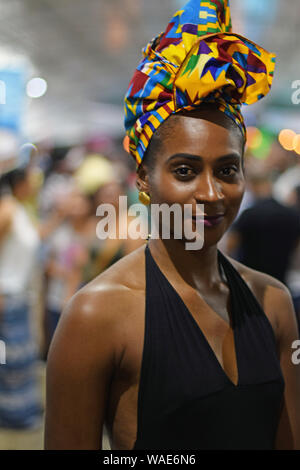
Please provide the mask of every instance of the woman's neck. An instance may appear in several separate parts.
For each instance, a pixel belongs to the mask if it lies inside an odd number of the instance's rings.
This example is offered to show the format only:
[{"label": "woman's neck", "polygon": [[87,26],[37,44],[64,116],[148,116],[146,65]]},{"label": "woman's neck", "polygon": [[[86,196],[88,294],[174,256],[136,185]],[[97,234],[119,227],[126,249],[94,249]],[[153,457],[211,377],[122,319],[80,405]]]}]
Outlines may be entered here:
[{"label": "woman's neck", "polygon": [[151,252],[160,265],[167,277],[179,276],[192,287],[198,290],[205,289],[209,289],[222,281],[219,270],[218,261],[218,252],[217,245],[212,246],[198,250],[186,250],[184,240],[173,240],[151,239],[148,243]]}]

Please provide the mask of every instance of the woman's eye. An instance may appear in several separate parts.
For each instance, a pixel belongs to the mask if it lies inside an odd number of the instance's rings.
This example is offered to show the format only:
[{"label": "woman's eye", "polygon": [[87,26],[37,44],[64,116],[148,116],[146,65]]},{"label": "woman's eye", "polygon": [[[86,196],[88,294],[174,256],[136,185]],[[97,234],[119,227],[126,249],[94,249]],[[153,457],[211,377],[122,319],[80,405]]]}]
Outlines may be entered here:
[{"label": "woman's eye", "polygon": [[194,173],[192,169],[187,167],[181,167],[179,168],[178,168],[173,172],[177,175],[183,177],[190,176]]},{"label": "woman's eye", "polygon": [[222,169],[221,168],[221,173],[225,176],[233,176],[238,172],[238,168],[235,166],[229,166],[231,167],[226,167]]}]

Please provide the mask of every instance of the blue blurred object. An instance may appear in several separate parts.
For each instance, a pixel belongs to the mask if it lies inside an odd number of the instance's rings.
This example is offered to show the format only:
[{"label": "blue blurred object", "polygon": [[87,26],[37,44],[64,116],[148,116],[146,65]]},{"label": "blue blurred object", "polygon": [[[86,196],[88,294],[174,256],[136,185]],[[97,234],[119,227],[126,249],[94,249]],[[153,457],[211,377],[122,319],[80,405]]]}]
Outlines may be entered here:
[{"label": "blue blurred object", "polygon": [[273,24],[277,16],[279,9],[279,4],[278,0],[243,0],[241,7],[241,11],[245,14],[245,20],[244,27],[245,29],[243,33],[246,37],[250,37],[254,41],[258,42],[263,41],[266,28]]},{"label": "blue blurred object", "polygon": [[24,113],[25,97],[25,70],[21,68],[13,69],[0,69],[0,89],[1,93],[0,108],[0,128],[8,129],[17,134],[21,133],[22,118]]},{"label": "blue blurred object", "polygon": [[246,14],[256,18],[262,18],[268,23],[272,22],[275,18],[277,14],[278,10],[278,0],[244,0],[242,7]]}]

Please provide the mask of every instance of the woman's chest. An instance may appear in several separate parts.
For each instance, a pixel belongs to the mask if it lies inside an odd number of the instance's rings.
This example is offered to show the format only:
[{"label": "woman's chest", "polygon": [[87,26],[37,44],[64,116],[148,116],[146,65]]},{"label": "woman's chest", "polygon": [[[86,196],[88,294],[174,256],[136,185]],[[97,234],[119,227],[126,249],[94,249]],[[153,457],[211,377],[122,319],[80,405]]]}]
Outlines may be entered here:
[{"label": "woman's chest", "polygon": [[[179,399],[185,401],[184,392],[176,389],[173,385],[174,374],[178,373],[176,365],[172,360],[174,350],[180,348],[180,344],[176,344],[176,338],[172,337],[172,332],[164,331],[170,342],[170,347],[165,354],[160,354],[164,346],[164,340],[159,333],[155,335],[155,330],[150,328],[154,326],[146,320],[146,316],[152,315],[153,311],[149,310],[145,311],[145,300],[136,303],[136,310],[127,320],[126,324],[121,325],[122,336],[119,340],[124,343],[124,350],[121,362],[112,384],[110,392],[109,405],[107,416],[107,423],[111,436],[112,446],[117,449],[132,449],[137,438],[138,424],[138,405],[140,388],[148,368],[147,361],[156,361],[159,368],[160,374],[173,374],[164,385],[162,381],[153,374],[152,383],[148,381],[148,387],[154,386],[158,388],[164,386],[169,387],[168,395],[171,401]],[[235,384],[238,379],[238,374],[233,331],[228,323],[218,314],[213,314],[210,307],[204,303],[185,296],[185,301],[192,310],[192,319],[194,331],[199,337],[195,340],[204,345],[204,355],[195,350],[192,358],[186,358],[186,341],[190,341],[188,336],[182,344],[182,360],[198,361],[200,374],[200,368],[201,361],[207,360],[207,351],[209,357],[210,367],[224,370],[224,374]],[[162,308],[159,314],[161,318],[161,327],[166,328],[163,317],[166,313]],[[167,368],[170,361],[173,368],[173,373]],[[191,336],[191,346],[194,339]],[[220,301],[218,305],[222,309]]]}]

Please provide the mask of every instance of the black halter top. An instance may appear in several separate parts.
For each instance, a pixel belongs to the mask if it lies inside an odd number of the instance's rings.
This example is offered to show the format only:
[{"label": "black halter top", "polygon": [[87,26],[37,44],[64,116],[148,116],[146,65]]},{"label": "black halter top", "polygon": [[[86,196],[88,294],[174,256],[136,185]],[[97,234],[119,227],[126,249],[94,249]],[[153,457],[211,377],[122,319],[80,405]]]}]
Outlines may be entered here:
[{"label": "black halter top", "polygon": [[284,381],[276,351],[276,343],[272,326],[257,300],[238,272],[224,255],[218,250],[219,269],[223,271],[229,285],[238,372],[238,382],[235,386],[224,371],[200,328],[179,295],[158,267],[147,244],[145,251],[146,261],[146,300],[144,345],[138,399],[138,429],[134,449],[153,450],[250,449],[273,449],[283,401]]}]

